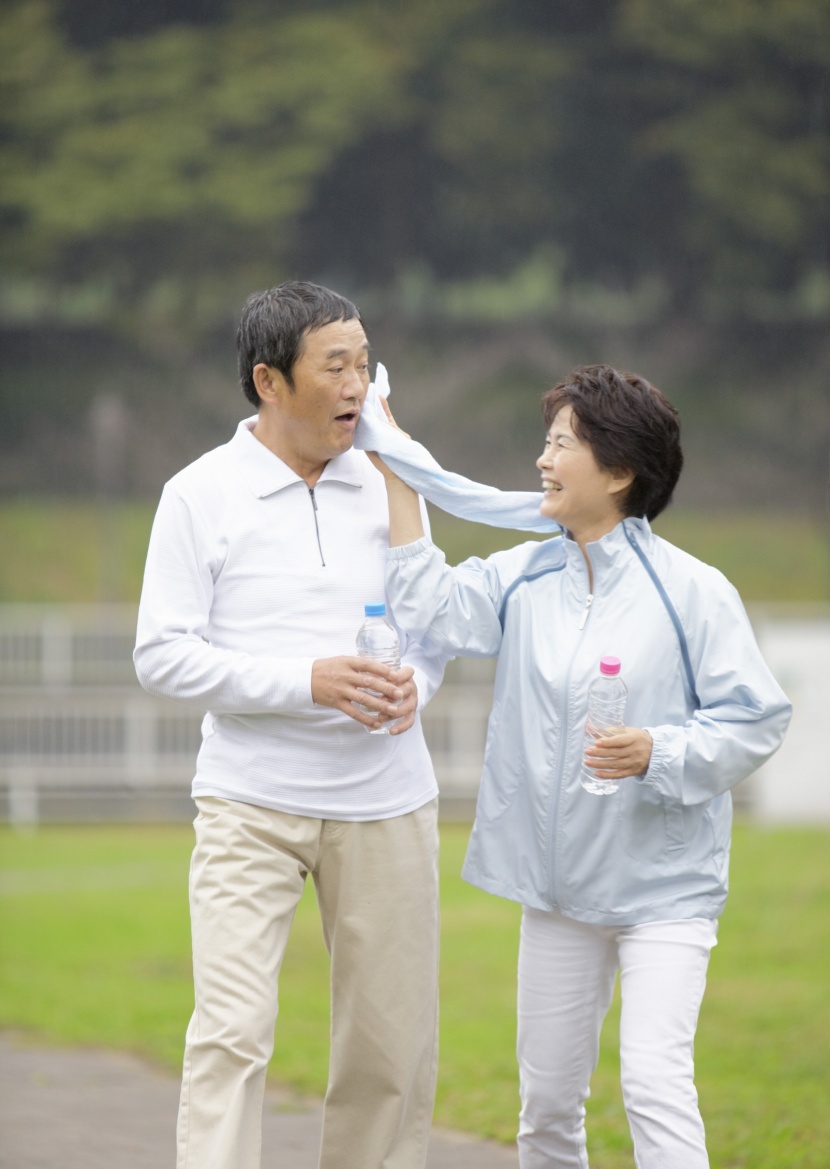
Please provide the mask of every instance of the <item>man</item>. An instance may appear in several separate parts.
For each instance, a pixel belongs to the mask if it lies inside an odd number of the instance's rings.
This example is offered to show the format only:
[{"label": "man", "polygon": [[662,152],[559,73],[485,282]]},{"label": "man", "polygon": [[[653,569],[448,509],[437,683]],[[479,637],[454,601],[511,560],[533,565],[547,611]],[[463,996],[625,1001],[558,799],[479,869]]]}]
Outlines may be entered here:
[{"label": "man", "polygon": [[[418,1169],[425,1164],[436,1069],[438,917],[437,880],[437,787],[417,714],[441,682],[442,662],[404,640],[400,670],[355,656],[354,643],[365,603],[381,600],[389,533],[384,480],[352,442],[369,381],[368,344],[357,308],[334,292],[308,283],[289,283],[249,298],[237,335],[241,385],[258,414],[240,424],[232,440],[183,469],[164,488],[151,537],[138,623],[136,669],[144,688],[207,709],[192,792],[198,808],[191,880],[195,1008],[187,1034],[178,1129],[178,1169],[259,1169],[262,1100],[277,1011],[277,979],[293,915],[307,875],[312,874],[331,962],[331,1051],[320,1169]],[[388,734],[366,733],[394,719]]]}]

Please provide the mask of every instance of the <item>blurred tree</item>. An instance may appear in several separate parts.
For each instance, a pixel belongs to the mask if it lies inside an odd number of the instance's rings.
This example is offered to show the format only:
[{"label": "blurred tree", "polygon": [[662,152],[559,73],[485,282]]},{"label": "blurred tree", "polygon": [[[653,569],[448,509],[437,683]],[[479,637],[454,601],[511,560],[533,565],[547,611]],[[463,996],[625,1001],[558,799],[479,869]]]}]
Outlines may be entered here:
[{"label": "blurred tree", "polygon": [[309,271],[362,289],[395,287],[421,271],[433,282],[502,278],[548,263],[551,275],[536,282],[542,298],[553,285],[606,287],[630,297],[650,280],[665,313],[739,312],[822,316],[830,306],[827,211],[830,180],[827,126],[830,0],[557,0],[453,0],[282,0],[277,12],[264,0],[153,0],[143,5],[109,5],[103,0],[11,0],[0,13],[1,259],[8,276],[5,296],[25,300],[24,276],[41,275],[44,289],[61,292],[62,312],[193,332],[223,317],[251,285]]},{"label": "blurred tree", "polygon": [[390,282],[414,264],[425,265],[440,278],[508,273],[541,246],[559,237],[564,207],[572,196],[558,164],[571,129],[564,94],[583,61],[586,41],[605,24],[614,0],[598,0],[593,6],[540,4],[537,0],[465,0],[446,6],[400,0],[392,6],[364,5],[370,21],[400,54],[403,73],[400,84],[407,99],[389,122],[345,151],[336,169],[324,177],[301,223],[300,251],[316,268],[325,261],[340,272],[367,270]]},{"label": "blurred tree", "polygon": [[5,113],[0,130],[5,158],[0,207],[5,223],[4,258],[7,270],[48,273],[66,286],[97,280],[112,307],[119,306],[127,320],[136,309],[178,328],[207,321],[236,278],[242,288],[284,268],[291,253],[294,225],[314,183],[343,149],[395,103],[394,58],[386,45],[337,13],[323,12],[253,22],[243,13],[221,27],[168,26],[144,37],[115,39],[92,51],[79,51],[62,38],[46,0],[24,0],[7,8],[0,19],[1,88]]},{"label": "blurred tree", "polygon": [[641,132],[637,145],[641,156],[671,160],[684,175],[686,193],[677,223],[678,249],[699,260],[696,293],[736,296],[746,304],[765,290],[793,288],[830,262],[830,0],[622,0],[619,17],[624,40],[645,54],[653,102],[651,122]]},{"label": "blurred tree", "polygon": [[230,0],[131,0],[57,0],[55,11],[57,24],[72,45],[83,48],[97,48],[113,39],[145,35],[170,24],[203,25],[215,24],[228,19],[232,5]]},{"label": "blurred tree", "polygon": [[586,282],[630,292],[650,277],[664,289],[664,314],[731,314],[825,316],[830,308],[827,116],[830,0],[748,3],[744,0],[597,0],[592,5],[521,0],[471,0],[444,8],[402,0],[371,20],[401,51],[406,96],[391,120],[349,146],[317,185],[301,221],[298,254],[313,268],[388,284],[417,265],[442,280],[501,275],[521,270],[531,256],[547,253],[570,286]]},{"label": "blurred tree", "polygon": [[[751,425],[769,435],[764,461],[773,462],[785,443],[796,473],[827,481],[826,323],[830,312],[828,105],[830,78],[830,0],[278,0],[6,0],[0,7],[0,331],[8,359],[0,380],[0,433],[6,489],[25,482],[29,467],[48,468],[56,482],[83,483],[88,457],[66,434],[86,416],[93,396],[132,376],[124,394],[142,393],[144,417],[186,420],[169,428],[169,465],[211,441],[195,429],[223,417],[232,366],[229,325],[249,290],[293,276],[322,279],[357,295],[376,326],[427,322],[432,351],[458,343],[457,364],[477,371],[471,391],[505,403],[502,374],[513,361],[516,411],[536,378],[521,364],[535,345],[546,367],[560,350],[627,360],[643,346],[721,429],[724,451]],[[779,426],[780,375],[796,359],[787,428]],[[481,419],[498,418],[499,447],[512,423],[482,402]],[[469,362],[472,336],[487,368]],[[149,446],[164,427],[148,420]]]}]

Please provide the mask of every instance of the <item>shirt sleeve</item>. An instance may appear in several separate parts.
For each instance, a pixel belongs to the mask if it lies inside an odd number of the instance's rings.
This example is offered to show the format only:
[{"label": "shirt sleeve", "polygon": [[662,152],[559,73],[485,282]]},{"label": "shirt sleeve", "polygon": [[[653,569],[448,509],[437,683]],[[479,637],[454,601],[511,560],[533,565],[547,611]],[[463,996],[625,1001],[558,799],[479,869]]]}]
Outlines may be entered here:
[{"label": "shirt sleeve", "polygon": [[747,615],[735,588],[719,575],[718,585],[697,598],[696,609],[701,615],[692,630],[687,630],[689,651],[700,707],[683,726],[666,725],[646,728],[654,739],[650,766],[642,780],[684,805],[700,804],[730,789],[762,765],[780,747],[791,716],[791,705],[763,659]]},{"label": "shirt sleeve", "polygon": [[420,712],[435,695],[442,682],[446,663],[453,657],[428,644],[423,645],[410,638],[402,631],[402,649],[401,658],[402,664],[413,667],[414,673],[413,680],[416,686],[418,698],[417,708]]},{"label": "shirt sleeve", "polygon": [[499,608],[504,589],[500,576],[491,557],[488,561],[472,558],[455,567],[448,566],[443,553],[426,536],[408,545],[389,549],[386,579],[386,591],[396,623],[417,641],[428,644],[447,656],[494,656],[498,654],[502,638]]},{"label": "shirt sleeve", "polygon": [[260,657],[211,645],[208,636],[215,575],[221,566],[223,553],[195,508],[172,483],[164,489],[151,533],[140,605],[134,662],[140,684],[151,693],[176,699],[216,714],[298,712],[312,707],[311,684],[312,658]]},{"label": "shirt sleeve", "polygon": [[[436,646],[428,642],[421,643],[416,641],[399,627],[402,647],[401,654],[402,663],[412,667],[414,671],[413,679],[417,693],[417,711],[422,711],[433,697],[442,683],[446,664],[455,655],[443,652]],[[428,538],[431,536],[429,513],[423,498],[419,496],[419,504],[424,530]]]}]

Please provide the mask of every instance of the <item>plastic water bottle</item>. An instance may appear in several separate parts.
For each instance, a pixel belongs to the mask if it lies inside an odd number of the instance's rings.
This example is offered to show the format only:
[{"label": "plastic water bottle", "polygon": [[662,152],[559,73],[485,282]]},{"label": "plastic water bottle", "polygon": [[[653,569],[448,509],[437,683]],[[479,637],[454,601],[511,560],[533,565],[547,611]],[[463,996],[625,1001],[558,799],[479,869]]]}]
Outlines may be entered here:
[{"label": "plastic water bottle", "polygon": [[[357,634],[356,645],[358,655],[382,662],[394,669],[400,668],[400,642],[396,631],[386,619],[386,603],[364,605],[365,619]],[[388,734],[393,722],[386,721],[377,729],[367,728],[371,734]],[[364,706],[359,708],[372,714],[377,713]],[[366,693],[379,693],[367,689]]]},{"label": "plastic water bottle", "polygon": [[[603,657],[600,662],[600,674],[590,684],[588,692],[588,711],[585,728],[584,751],[597,739],[613,733],[623,727],[628,689],[620,675],[621,662],[615,657]],[[599,779],[583,762],[581,778],[582,787],[588,792],[598,795],[611,795],[619,789],[619,781]]]}]

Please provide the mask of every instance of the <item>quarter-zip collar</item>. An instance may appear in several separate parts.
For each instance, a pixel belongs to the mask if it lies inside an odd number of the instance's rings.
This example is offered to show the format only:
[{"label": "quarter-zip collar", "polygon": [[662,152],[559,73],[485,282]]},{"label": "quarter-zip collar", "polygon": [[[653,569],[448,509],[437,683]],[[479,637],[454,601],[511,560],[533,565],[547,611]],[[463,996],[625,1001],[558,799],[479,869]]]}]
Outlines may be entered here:
[{"label": "quarter-zip collar", "polygon": [[[598,540],[586,545],[586,552],[590,560],[594,576],[594,593],[598,591],[599,581],[611,581],[622,570],[632,550],[626,532],[630,533],[647,554],[653,539],[650,526],[646,518],[628,518],[621,521],[609,532]],[[564,546],[568,560],[568,571],[579,581],[583,591],[587,589],[588,579],[587,565],[582,550],[570,534],[564,532]]]},{"label": "quarter-zip collar", "polygon": [[[305,481],[284,462],[255,437],[252,432],[257,420],[257,416],[240,421],[236,432],[229,444],[244,479],[257,498],[264,498],[292,484]],[[356,488],[362,487],[362,479],[360,461],[367,459],[364,453],[352,448],[328,461],[314,488],[327,481],[334,481]]]},{"label": "quarter-zip collar", "polygon": [[[584,630],[596,597],[600,597],[611,589],[624,571],[629,558],[633,554],[627,532],[647,551],[653,538],[646,518],[626,518],[600,539],[587,544],[584,553],[577,542],[567,531],[563,533],[563,543],[567,560],[568,592],[575,607],[580,612],[578,628]],[[586,559],[590,559],[590,572]]]}]

